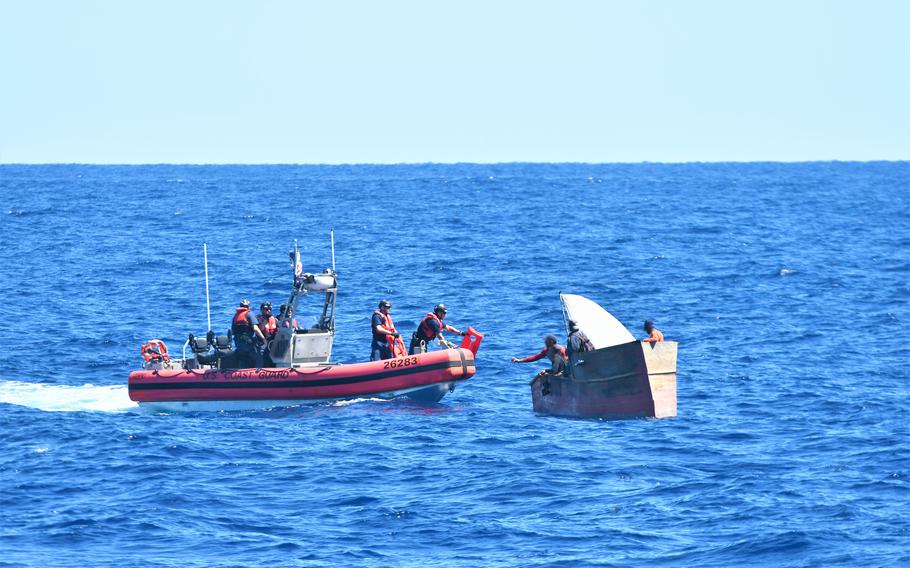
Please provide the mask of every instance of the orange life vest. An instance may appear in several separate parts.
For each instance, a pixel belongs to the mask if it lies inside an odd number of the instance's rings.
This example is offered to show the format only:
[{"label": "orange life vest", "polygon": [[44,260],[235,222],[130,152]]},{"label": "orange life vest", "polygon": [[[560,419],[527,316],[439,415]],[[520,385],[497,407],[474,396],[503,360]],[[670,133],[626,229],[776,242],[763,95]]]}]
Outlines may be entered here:
[{"label": "orange life vest", "polygon": [[266,318],[261,314],[257,314],[257,318],[260,329],[266,337],[267,339],[273,337],[277,331],[278,327],[277,319],[273,316]]},{"label": "orange life vest", "polygon": [[252,335],[253,333],[252,327],[246,316],[250,313],[250,309],[246,307],[238,307],[232,320],[231,326],[235,335]]},{"label": "orange life vest", "polygon": [[374,310],[374,315],[378,315],[382,318],[383,322],[383,327],[390,331],[394,332],[396,331],[391,317],[389,314],[385,314],[378,310]]},{"label": "orange life vest", "polygon": [[440,330],[443,330],[445,326],[440,318],[433,313],[428,313],[425,318],[421,322],[417,331],[419,338],[425,341],[429,341],[435,338],[437,334],[431,327],[428,322],[430,320],[435,320],[439,325]]},{"label": "orange life vest", "polygon": [[[399,337],[397,338],[392,335],[383,335],[384,338],[388,345],[393,357],[404,357],[407,353],[403,342]],[[383,321],[382,326],[386,329],[393,332],[397,332],[394,326],[391,316],[383,313],[379,310],[374,310],[374,315],[379,315]],[[374,329],[374,338],[375,340],[377,335]]]},{"label": "orange life vest", "polygon": [[143,358],[146,362],[159,361],[168,361],[170,360],[166,346],[163,341],[156,339],[152,339],[141,346],[141,353]]}]

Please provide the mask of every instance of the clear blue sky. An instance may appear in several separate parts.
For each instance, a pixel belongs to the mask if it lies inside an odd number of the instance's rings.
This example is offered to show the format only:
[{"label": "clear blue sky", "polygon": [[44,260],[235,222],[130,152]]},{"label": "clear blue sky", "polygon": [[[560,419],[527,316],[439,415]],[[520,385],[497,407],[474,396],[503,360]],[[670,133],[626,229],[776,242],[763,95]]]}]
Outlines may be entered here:
[{"label": "clear blue sky", "polygon": [[571,161],[594,162],[910,159],[910,1],[633,1],[284,2],[120,1],[90,2],[0,0],[0,162],[185,163],[289,163]]}]

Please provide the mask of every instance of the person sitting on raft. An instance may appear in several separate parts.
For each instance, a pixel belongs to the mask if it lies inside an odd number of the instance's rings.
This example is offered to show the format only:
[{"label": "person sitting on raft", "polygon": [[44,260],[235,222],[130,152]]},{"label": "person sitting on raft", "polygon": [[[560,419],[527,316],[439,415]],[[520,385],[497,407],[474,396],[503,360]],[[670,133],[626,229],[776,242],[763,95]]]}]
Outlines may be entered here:
[{"label": "person sitting on raft", "polygon": [[654,326],[654,322],[651,320],[646,320],[644,323],[644,328],[645,332],[649,334],[649,337],[642,339],[643,342],[655,343],[664,341],[664,336],[662,332]]},{"label": "person sitting on raft", "polygon": [[551,361],[551,368],[540,371],[537,376],[548,374],[556,376],[561,376],[564,372],[566,368],[566,355],[565,348],[557,343],[556,336],[549,335],[544,338],[545,346],[539,353],[521,359],[513,357],[511,362],[520,363],[533,362],[546,357]]},{"label": "person sitting on raft", "polygon": [[446,341],[441,332],[448,331],[463,336],[465,333],[441,321],[446,317],[447,311],[447,307],[441,303],[434,306],[433,312],[427,314],[420,323],[417,330],[413,334],[409,349],[409,353],[413,355],[426,352],[428,343],[437,337],[444,341]]},{"label": "person sitting on raft", "polygon": [[372,331],[371,354],[370,361],[392,359],[393,355],[389,343],[388,337],[398,338],[400,335],[396,329],[390,315],[390,311],[392,306],[388,300],[381,300],[378,305],[378,309],[373,312],[371,323]]},{"label": "person sitting on raft", "polygon": [[281,304],[278,318],[281,327],[290,328],[296,331],[299,327],[299,324],[296,318],[294,318],[294,311],[293,306],[289,306],[286,304]]}]

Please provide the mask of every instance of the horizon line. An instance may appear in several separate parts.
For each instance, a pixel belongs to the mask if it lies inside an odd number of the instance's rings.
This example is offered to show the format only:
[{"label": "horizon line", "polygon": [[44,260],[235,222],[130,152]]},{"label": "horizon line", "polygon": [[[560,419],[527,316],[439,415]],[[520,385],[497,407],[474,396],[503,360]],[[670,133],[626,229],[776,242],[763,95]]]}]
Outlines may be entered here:
[{"label": "horizon line", "polygon": [[495,161],[487,162],[465,161],[446,162],[426,161],[404,162],[0,162],[0,166],[151,166],[327,166],[331,167],[350,166],[403,166],[436,165],[448,166],[463,165],[676,165],[699,164],[765,164],[769,163],[788,164],[833,163],[902,163],[910,161],[910,157],[897,159],[821,159],[799,160],[698,160],[676,161],[653,161],[649,160],[608,162],[574,161]]}]

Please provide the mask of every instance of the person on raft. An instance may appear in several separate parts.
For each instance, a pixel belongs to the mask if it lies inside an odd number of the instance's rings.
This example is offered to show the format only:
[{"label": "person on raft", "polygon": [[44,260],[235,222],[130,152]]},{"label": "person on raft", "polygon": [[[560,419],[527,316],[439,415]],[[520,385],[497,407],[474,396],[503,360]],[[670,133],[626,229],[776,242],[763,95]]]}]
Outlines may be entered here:
[{"label": "person on raft", "polygon": [[546,357],[551,361],[551,368],[540,371],[537,376],[548,374],[558,376],[562,375],[566,369],[566,362],[567,358],[565,348],[557,343],[556,336],[549,335],[544,338],[545,346],[539,353],[521,359],[513,357],[511,361],[515,363],[520,363],[533,362]]},{"label": "person on raft", "polygon": [[413,335],[408,352],[413,355],[426,352],[429,342],[436,338],[445,341],[442,331],[448,331],[463,336],[465,333],[441,321],[446,317],[447,311],[447,307],[441,303],[434,306],[433,312],[427,314],[421,321]]},{"label": "person on raft", "polygon": [[250,303],[249,299],[243,299],[236,310],[231,327],[235,344],[236,363],[238,368],[263,368],[263,353],[256,341],[257,337],[263,346],[267,341],[250,309]]},{"label": "person on raft", "polygon": [[570,334],[567,339],[566,348],[567,358],[571,360],[573,356],[576,356],[581,353],[595,350],[594,345],[583,331],[580,330],[577,324],[573,321],[569,320],[568,325]]},{"label": "person on raft", "polygon": [[574,367],[577,363],[578,356],[583,353],[596,350],[594,346],[587,336],[578,326],[574,321],[568,320],[569,333],[566,344],[567,372],[568,376],[573,376],[573,371]]},{"label": "person on raft", "polygon": [[399,333],[396,329],[390,315],[390,311],[392,306],[388,300],[382,299],[378,305],[378,309],[373,312],[371,323],[372,331],[371,354],[370,360],[373,361],[391,359],[393,356],[388,340],[389,336],[396,338],[400,337]]},{"label": "person on raft", "polygon": [[645,332],[649,334],[649,337],[642,339],[643,342],[655,343],[664,341],[664,336],[662,332],[654,326],[654,322],[651,320],[646,320],[643,327]]}]

